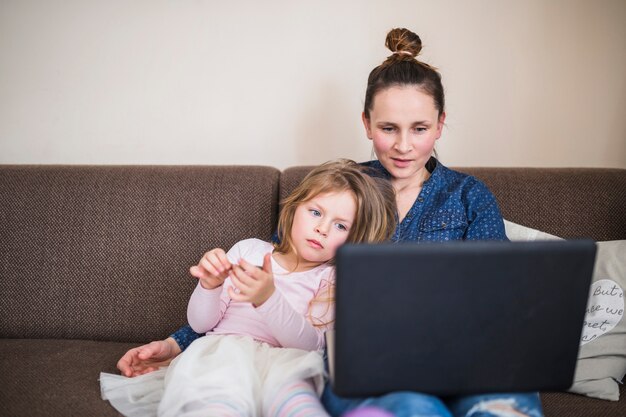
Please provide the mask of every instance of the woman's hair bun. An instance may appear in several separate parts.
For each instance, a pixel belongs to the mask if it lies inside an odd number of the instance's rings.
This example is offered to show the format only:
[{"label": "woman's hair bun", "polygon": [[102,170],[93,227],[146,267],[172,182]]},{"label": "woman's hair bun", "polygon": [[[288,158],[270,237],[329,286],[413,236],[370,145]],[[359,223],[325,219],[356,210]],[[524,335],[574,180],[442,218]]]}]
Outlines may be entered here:
[{"label": "woman's hair bun", "polygon": [[393,28],[387,35],[385,43],[386,47],[391,50],[394,54],[405,55],[409,55],[414,58],[419,54],[422,48],[422,42],[418,35],[405,28]]}]

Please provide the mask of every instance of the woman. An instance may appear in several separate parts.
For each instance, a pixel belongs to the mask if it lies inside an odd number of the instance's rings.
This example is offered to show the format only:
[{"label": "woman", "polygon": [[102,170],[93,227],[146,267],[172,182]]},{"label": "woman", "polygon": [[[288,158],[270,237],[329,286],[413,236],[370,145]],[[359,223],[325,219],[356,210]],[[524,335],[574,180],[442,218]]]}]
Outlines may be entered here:
[{"label": "woman", "polygon": [[[366,163],[380,176],[390,180],[395,190],[398,210],[398,224],[392,239],[396,241],[506,240],[503,221],[495,198],[484,184],[473,177],[446,168],[433,156],[435,143],[441,136],[445,120],[444,93],[440,75],[434,68],[416,59],[422,47],[420,37],[406,29],[393,29],[387,34],[386,45],[393,53],[369,74],[362,117],[368,139],[372,141],[377,160]],[[389,411],[398,416],[542,416],[539,394],[491,394],[442,399],[428,395],[410,392],[391,393],[381,397],[362,399],[345,399],[337,397],[327,384],[321,400],[329,413],[334,416],[358,407],[375,406]],[[175,356],[198,336],[186,326],[166,340],[152,343],[129,351],[118,361],[118,367],[125,376],[138,375],[155,369]]]}]

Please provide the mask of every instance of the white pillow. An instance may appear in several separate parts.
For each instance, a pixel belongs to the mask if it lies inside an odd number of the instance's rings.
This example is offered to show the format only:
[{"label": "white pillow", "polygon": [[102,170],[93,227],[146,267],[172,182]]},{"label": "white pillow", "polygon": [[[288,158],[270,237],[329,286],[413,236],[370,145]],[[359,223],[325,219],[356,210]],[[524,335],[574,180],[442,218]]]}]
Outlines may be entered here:
[{"label": "white pillow", "polygon": [[[626,240],[597,242],[597,252],[594,270],[574,381],[569,391],[597,398],[616,401],[620,399],[618,381],[622,381],[626,372],[626,321],[624,317],[624,291],[626,287]],[[505,220],[505,229],[510,241],[547,240],[561,239],[556,236],[510,222]]]},{"label": "white pillow", "polygon": [[522,241],[545,240],[563,240],[562,238],[537,230],[530,228],[505,220],[504,219],[505,230],[507,237],[512,241]]}]

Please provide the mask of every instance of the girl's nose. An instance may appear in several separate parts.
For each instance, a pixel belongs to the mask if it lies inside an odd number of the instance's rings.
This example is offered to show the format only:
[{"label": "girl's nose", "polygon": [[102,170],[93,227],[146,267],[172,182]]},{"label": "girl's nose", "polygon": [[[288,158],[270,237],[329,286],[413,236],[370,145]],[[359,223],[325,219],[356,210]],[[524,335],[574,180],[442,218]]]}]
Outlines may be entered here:
[{"label": "girl's nose", "polygon": [[326,236],[328,232],[328,225],[325,223],[327,222],[321,222],[315,227],[315,231],[321,235]]}]

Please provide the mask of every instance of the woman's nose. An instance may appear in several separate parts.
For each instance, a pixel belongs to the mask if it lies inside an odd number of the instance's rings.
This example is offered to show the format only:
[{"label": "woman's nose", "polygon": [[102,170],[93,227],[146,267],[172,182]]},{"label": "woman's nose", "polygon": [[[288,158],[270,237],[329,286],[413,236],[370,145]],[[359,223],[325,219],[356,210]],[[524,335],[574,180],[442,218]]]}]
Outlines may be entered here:
[{"label": "woman's nose", "polygon": [[401,132],[398,136],[394,145],[395,148],[398,152],[405,153],[409,152],[411,150],[411,146],[410,141],[408,135],[409,134],[405,132]]}]

